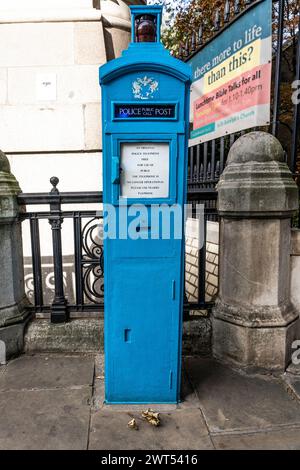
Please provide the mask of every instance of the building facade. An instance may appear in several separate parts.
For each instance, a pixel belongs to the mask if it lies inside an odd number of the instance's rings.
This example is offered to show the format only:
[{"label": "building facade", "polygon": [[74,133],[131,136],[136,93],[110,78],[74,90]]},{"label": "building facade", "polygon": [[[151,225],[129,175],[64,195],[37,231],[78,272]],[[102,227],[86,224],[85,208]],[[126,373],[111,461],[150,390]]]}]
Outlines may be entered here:
[{"label": "building facade", "polygon": [[122,50],[126,48],[130,38],[130,15],[128,4],[144,3],[143,1],[77,0],[0,0],[0,147],[9,157],[13,171],[19,181],[23,192],[47,191],[49,187],[49,178],[55,174],[60,180],[60,190],[99,190],[101,186],[101,120],[100,107],[101,99],[98,78],[98,69],[101,64],[120,55]]},{"label": "building facade", "polygon": [[[98,75],[99,66],[120,55],[129,43],[131,26],[129,5],[146,3],[142,0],[125,1],[115,0],[0,0],[0,148],[9,158],[12,172],[16,177],[23,192],[48,192],[52,188],[49,181],[52,176],[59,177],[59,191],[101,191],[102,185],[101,96]],[[54,286],[51,227],[46,219],[40,222],[40,232],[43,280],[46,297],[52,298]],[[73,256],[74,244],[71,220],[65,220],[63,226],[64,277],[66,293],[70,299],[74,291],[74,263]],[[22,225],[26,292],[31,299],[33,280],[29,223],[25,221]],[[84,209],[83,205],[75,206],[71,210]],[[90,205],[86,209],[101,209]],[[34,209],[46,210],[45,205]]]}]

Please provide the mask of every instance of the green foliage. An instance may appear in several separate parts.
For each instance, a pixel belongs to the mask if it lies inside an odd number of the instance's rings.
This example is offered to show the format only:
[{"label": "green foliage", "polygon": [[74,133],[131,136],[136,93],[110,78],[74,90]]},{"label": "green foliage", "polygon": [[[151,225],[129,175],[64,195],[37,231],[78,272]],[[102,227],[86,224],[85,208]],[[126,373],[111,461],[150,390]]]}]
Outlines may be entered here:
[{"label": "green foliage", "polygon": [[[224,18],[225,0],[187,0],[179,2],[176,0],[149,0],[153,3],[165,4],[165,15],[167,19],[164,26],[163,33],[163,41],[166,47],[175,54],[178,52],[180,44],[184,46],[188,38],[191,38],[192,31],[198,33],[200,26],[202,27],[202,38],[204,43],[208,39],[214,34],[214,27],[216,15],[216,11],[219,11],[220,17],[220,26],[224,26]],[[299,4],[300,0],[287,0],[285,4],[284,20],[285,26],[284,36],[285,40],[293,40],[297,34],[298,26]],[[273,2],[273,28],[274,38],[273,43],[276,47],[276,41],[278,10],[279,2]],[[234,0],[230,1],[230,17],[233,17],[234,11]],[[245,6],[245,0],[239,2],[241,11]]]}]

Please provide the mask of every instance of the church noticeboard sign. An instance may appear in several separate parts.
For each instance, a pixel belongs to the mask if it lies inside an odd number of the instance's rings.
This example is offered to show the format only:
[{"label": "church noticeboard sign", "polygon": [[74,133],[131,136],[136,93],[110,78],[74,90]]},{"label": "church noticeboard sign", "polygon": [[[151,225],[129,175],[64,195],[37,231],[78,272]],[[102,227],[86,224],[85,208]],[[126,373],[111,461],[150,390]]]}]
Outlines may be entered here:
[{"label": "church noticeboard sign", "polygon": [[169,143],[149,142],[123,143],[121,146],[121,185],[120,189],[121,197],[128,198],[167,198],[169,195],[169,153],[170,155]]},{"label": "church noticeboard sign", "polygon": [[236,132],[254,127],[268,125],[270,121],[270,100],[272,56],[272,0],[267,0],[251,3],[248,9],[189,60],[193,75],[193,81],[191,89],[191,129],[189,147]]}]

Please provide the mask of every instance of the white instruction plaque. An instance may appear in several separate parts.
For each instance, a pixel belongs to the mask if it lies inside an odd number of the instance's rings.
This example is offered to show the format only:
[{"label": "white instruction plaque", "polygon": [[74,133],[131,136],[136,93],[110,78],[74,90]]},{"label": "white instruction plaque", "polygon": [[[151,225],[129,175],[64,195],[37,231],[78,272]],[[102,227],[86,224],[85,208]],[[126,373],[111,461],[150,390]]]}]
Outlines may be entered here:
[{"label": "white instruction plaque", "polygon": [[121,197],[138,199],[157,198],[169,198],[169,187],[170,147],[169,143],[147,142],[135,143],[121,143],[121,160],[120,164],[121,170],[120,193]]}]

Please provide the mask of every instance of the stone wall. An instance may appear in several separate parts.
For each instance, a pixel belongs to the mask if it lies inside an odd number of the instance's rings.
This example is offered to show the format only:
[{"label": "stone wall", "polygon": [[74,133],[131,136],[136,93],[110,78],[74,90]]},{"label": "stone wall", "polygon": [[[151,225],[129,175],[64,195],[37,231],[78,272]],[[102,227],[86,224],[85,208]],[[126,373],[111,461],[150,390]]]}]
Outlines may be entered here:
[{"label": "stone wall", "polygon": [[[206,300],[210,301],[216,296],[218,288],[218,268],[219,246],[219,223],[208,221],[207,224],[206,249],[206,286],[205,290],[206,294]],[[199,243],[197,233],[193,232],[188,223],[186,234],[186,293],[188,300],[192,302],[197,300],[198,292],[198,252],[199,254],[198,245]]]},{"label": "stone wall", "polygon": [[[121,0],[102,0],[98,2],[90,0],[0,0],[0,149],[8,155],[13,172],[24,192],[48,191],[49,179],[54,174],[60,178],[60,191],[101,190],[102,178],[101,96],[98,77],[99,66],[109,60],[119,56],[129,43],[131,24],[128,3],[146,3],[139,0],[128,2]],[[85,187],[79,183],[85,180]]]},{"label": "stone wall", "polygon": [[2,97],[0,112],[1,149],[7,153],[25,152],[69,152],[81,150],[97,150],[101,149],[100,94],[98,82],[98,66],[106,62],[106,52],[103,28],[100,13],[85,6],[64,9],[60,8],[42,11],[35,9],[21,10],[17,13],[3,14],[0,23],[0,61]]}]

